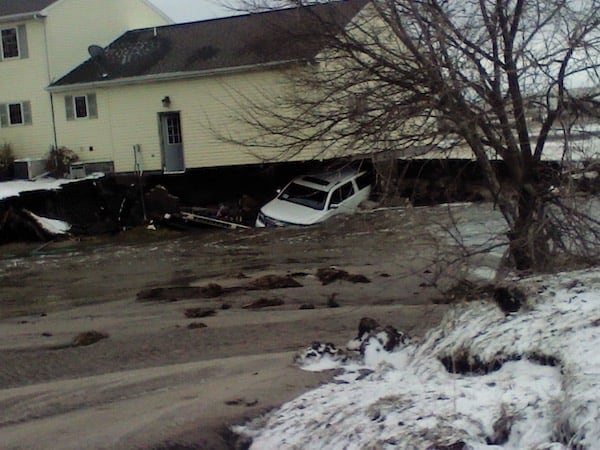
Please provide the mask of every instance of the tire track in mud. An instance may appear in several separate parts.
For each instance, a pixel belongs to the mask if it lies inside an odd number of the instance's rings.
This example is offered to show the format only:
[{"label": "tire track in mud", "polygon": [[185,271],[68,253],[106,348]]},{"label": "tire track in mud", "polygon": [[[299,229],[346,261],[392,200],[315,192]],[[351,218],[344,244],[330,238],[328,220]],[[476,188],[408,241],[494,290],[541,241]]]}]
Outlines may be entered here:
[{"label": "tire track in mud", "polygon": [[128,371],[116,372],[100,375],[67,380],[61,380],[2,390],[0,392],[0,428],[46,417],[60,415],[77,410],[128,400],[162,391],[168,386],[172,388],[177,385],[199,379],[205,379],[215,375],[221,368],[209,366],[214,362],[204,362],[202,363],[189,363]]}]

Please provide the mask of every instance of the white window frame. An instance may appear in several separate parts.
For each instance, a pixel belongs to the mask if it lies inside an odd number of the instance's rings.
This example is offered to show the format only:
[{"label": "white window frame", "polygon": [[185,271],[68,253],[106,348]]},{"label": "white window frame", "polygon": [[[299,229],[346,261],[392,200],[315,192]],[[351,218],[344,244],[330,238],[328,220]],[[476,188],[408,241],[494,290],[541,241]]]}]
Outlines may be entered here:
[{"label": "white window frame", "polygon": [[[21,52],[21,48],[19,36],[19,31],[17,26],[12,27],[8,27],[0,28],[0,59],[5,60],[22,59]],[[15,56],[6,57],[4,54],[5,49],[4,48],[4,41],[1,35],[4,30],[14,30],[17,46],[17,55]]]}]

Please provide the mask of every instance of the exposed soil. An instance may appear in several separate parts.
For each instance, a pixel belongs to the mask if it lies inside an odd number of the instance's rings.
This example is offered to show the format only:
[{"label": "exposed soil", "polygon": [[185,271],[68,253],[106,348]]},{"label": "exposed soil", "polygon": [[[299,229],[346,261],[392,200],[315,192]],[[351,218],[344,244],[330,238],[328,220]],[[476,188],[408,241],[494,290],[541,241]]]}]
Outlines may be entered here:
[{"label": "exposed soil", "polygon": [[227,425],[243,422],[270,409],[329,378],[330,374],[305,373],[293,365],[293,355],[316,340],[342,346],[356,334],[363,316],[416,337],[438,322],[448,306],[439,301],[440,289],[455,284],[460,269],[451,265],[455,252],[428,232],[430,224],[447,220],[444,208],[372,211],[334,220],[316,227],[230,231],[205,230],[191,234],[137,230],[110,237],[60,242],[41,247],[19,244],[0,247],[0,432],[3,448],[43,448],[48,441],[56,448],[187,448],[228,449]]}]

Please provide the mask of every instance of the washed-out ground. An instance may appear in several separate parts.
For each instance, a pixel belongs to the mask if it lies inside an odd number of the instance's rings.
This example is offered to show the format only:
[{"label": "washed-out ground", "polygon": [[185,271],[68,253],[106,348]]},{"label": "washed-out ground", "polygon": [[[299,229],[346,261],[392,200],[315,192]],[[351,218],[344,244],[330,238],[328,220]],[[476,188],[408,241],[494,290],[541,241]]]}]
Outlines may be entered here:
[{"label": "washed-out ground", "polygon": [[[318,340],[342,346],[357,333],[358,320],[368,316],[418,338],[439,321],[447,307],[442,291],[458,282],[464,268],[456,248],[449,240],[440,238],[440,230],[460,221],[462,216],[498,223],[489,205],[468,205],[453,208],[451,217],[445,207],[413,209],[372,210],[310,228],[256,229],[235,231],[209,230],[185,234],[166,231],[135,230],[115,236],[40,245],[13,245],[0,247],[0,448],[115,449],[150,448],[184,448],[225,449],[231,445],[226,426],[246,422],[330,378],[331,374],[303,372],[293,364],[294,353]],[[324,284],[317,276],[319,269],[333,267],[347,272],[351,276]],[[74,345],[75,336],[87,331],[97,331],[102,339],[90,345]],[[266,274],[296,281],[297,287],[278,288]],[[277,306],[251,307],[256,301]],[[150,293],[149,298],[138,298],[140,292]]]}]

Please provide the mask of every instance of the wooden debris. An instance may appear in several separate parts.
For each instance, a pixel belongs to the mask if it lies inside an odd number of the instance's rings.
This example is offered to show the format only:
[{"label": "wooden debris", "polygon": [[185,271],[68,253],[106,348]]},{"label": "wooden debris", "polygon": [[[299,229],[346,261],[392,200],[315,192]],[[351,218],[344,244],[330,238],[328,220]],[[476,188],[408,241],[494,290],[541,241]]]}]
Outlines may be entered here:
[{"label": "wooden debris", "polygon": [[184,313],[186,317],[191,318],[198,318],[214,316],[217,312],[213,309],[209,308],[187,308]]},{"label": "wooden debris", "polygon": [[172,301],[173,299],[186,298],[213,298],[218,297],[224,293],[224,289],[219,285],[215,283],[211,283],[203,287],[187,286],[178,286],[153,288],[141,290],[137,295],[137,301]]},{"label": "wooden debris", "polygon": [[242,307],[245,309],[258,309],[266,307],[279,306],[283,305],[285,303],[282,299],[274,298],[261,298]]},{"label": "wooden debris", "polygon": [[330,284],[338,280],[348,281],[354,283],[370,283],[370,280],[366,276],[358,274],[351,274],[344,270],[339,269],[331,267],[327,268],[322,268],[318,269],[316,274],[317,278],[321,281],[322,285]]},{"label": "wooden debris", "polygon": [[92,331],[83,332],[79,334],[72,340],[71,344],[73,347],[84,346],[88,346],[93,344],[103,339],[108,338],[108,334],[92,330]]},{"label": "wooden debris", "polygon": [[306,303],[308,304],[304,304],[300,305],[299,309],[302,310],[306,310],[315,309],[315,308],[314,304]]},{"label": "wooden debris", "polygon": [[244,287],[248,290],[267,290],[283,288],[287,288],[302,287],[302,284],[296,281],[292,276],[288,275],[283,276],[275,275],[265,275],[250,282]]}]

